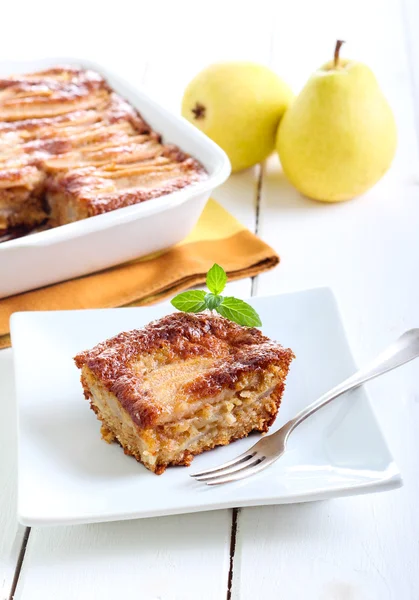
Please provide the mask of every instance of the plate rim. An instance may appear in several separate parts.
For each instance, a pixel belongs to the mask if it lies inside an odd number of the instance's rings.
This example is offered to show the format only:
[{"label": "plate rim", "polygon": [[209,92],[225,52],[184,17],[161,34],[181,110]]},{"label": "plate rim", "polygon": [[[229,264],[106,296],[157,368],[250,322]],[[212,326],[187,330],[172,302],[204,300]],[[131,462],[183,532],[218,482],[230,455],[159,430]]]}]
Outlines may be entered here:
[{"label": "plate rim", "polygon": [[370,482],[333,490],[323,489],[315,493],[304,493],[280,498],[272,496],[254,500],[250,499],[241,501],[212,503],[196,505],[195,507],[177,508],[167,510],[145,511],[141,514],[132,512],[120,514],[112,513],[102,514],[98,518],[82,517],[67,517],[48,519],[32,517],[28,512],[25,516],[18,505],[17,517],[20,524],[26,526],[46,527],[51,526],[64,526],[81,525],[116,522],[130,520],[165,517],[202,512],[210,512],[216,510],[224,510],[234,508],[247,508],[267,506],[278,506],[290,504],[300,504],[309,502],[329,500],[337,498],[350,497],[395,490],[404,485],[403,479],[394,461],[389,464],[394,472],[383,478]]}]

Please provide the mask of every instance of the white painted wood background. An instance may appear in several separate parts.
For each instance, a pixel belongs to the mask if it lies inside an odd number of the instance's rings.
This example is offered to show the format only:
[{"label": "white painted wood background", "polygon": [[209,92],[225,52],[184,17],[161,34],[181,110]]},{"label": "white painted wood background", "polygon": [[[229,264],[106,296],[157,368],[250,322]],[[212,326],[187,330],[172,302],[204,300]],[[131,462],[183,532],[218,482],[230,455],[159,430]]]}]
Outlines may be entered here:
[{"label": "white painted wood background", "polygon": [[[342,309],[349,338],[359,363],[368,359],[408,327],[419,326],[419,115],[413,112],[419,105],[419,12],[417,0],[353,0],[344,4],[336,0],[244,1],[112,2],[48,1],[6,3],[2,11],[0,59],[66,55],[85,57],[104,63],[137,84],[173,111],[178,111],[183,89],[192,76],[205,65],[218,60],[242,58],[268,63],[298,91],[313,70],[330,58],[336,37],[348,40],[343,54],[369,63],[395,110],[399,133],[398,153],[389,174],[362,199],[338,205],[320,205],[301,198],[282,177],[276,156],[264,166],[232,177],[214,196],[237,217],[279,251],[283,261],[279,268],[254,280],[233,283],[234,294],[267,294],[322,285],[333,286]],[[231,596],[232,600],[419,600],[419,442],[419,366],[414,363],[370,385],[374,408],[405,481],[404,488],[391,492],[303,505],[243,509],[238,512]],[[17,525],[15,511],[15,418],[11,349],[0,352],[0,597],[24,600],[110,599],[139,600],[215,600],[227,598],[232,510],[100,525],[26,530]]]}]

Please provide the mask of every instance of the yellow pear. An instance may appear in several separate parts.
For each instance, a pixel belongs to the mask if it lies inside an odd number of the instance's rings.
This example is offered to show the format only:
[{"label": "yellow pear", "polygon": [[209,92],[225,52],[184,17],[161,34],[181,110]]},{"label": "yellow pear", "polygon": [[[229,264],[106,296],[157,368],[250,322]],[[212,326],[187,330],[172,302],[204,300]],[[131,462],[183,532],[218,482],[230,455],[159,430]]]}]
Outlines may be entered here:
[{"label": "yellow pear", "polygon": [[227,153],[234,171],[242,170],[264,160],[274,150],[276,133],[280,119],[288,106],[293,96],[291,90],[275,73],[265,66],[248,62],[227,62],[212,65],[202,71],[190,82],[185,91],[182,103],[182,115],[206,134]]},{"label": "yellow pear", "polygon": [[285,175],[301,193],[313,199],[332,202],[347,200],[364,193],[376,183],[388,169],[395,153],[397,139],[395,121],[390,107],[370,69],[362,63],[340,59],[339,52],[342,41],[337,41],[334,59],[314,73],[282,119],[277,136],[277,148]]}]

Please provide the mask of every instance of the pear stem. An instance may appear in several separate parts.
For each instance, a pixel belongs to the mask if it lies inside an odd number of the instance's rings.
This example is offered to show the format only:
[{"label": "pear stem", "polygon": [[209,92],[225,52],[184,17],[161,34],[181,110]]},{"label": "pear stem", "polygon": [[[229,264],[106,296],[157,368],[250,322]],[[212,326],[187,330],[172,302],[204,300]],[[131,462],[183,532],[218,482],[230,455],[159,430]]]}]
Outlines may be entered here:
[{"label": "pear stem", "polygon": [[336,69],[339,65],[339,54],[341,46],[345,43],[343,40],[337,40],[336,42],[334,54],[334,66]]}]

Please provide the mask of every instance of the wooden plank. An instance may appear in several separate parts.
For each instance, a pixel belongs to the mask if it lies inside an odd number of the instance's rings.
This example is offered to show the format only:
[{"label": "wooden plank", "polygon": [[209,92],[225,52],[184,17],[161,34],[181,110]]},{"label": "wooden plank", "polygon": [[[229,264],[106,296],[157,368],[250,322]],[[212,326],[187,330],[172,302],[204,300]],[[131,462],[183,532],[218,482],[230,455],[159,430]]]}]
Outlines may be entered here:
[{"label": "wooden plank", "polygon": [[[183,599],[211,600],[226,597],[230,557],[230,540],[232,511],[217,511],[209,513],[88,526],[32,530],[16,594],[19,600],[91,598],[98,596],[103,600],[118,598]],[[267,58],[269,51],[269,39],[265,39],[262,14],[255,13],[252,5],[240,12],[240,29],[234,37],[229,35],[237,21],[237,11],[224,3],[223,18],[212,8],[207,12],[205,29],[196,26],[196,3],[186,2],[182,6],[166,3],[163,16],[160,6],[132,17],[140,31],[134,40],[125,34],[121,26],[120,44],[129,55],[133,66],[133,53],[148,64],[144,84],[150,94],[173,111],[178,111],[184,86],[195,72],[216,59],[241,56]],[[232,177],[225,185],[214,193],[215,198],[253,231],[255,226],[257,169]],[[251,292],[251,280],[228,283],[228,293],[249,296]],[[102,42],[95,52],[101,55],[101,62],[106,64],[115,47],[114,42],[109,49]],[[101,28],[113,32],[113,15],[101,14]],[[141,41],[139,49],[134,48],[136,39]],[[248,39],[251,31],[254,39]]]},{"label": "wooden plank", "polygon": [[[260,233],[283,256],[280,269],[259,277],[258,293],[271,293],[332,284],[342,308],[349,337],[360,363],[370,358],[405,329],[417,325],[419,298],[417,236],[419,206],[417,202],[418,158],[412,104],[412,93],[399,2],[388,0],[384,2],[353,2],[349,11],[334,2],[292,3],[285,19],[278,19],[273,61],[277,69],[291,80],[297,89],[302,86],[310,71],[326,61],[336,36],[349,40],[344,54],[364,60],[371,65],[395,112],[399,134],[397,157],[389,174],[364,197],[351,202],[334,205],[315,203],[302,198],[284,179],[275,156],[268,162],[262,187]],[[419,486],[416,474],[419,468],[416,435],[419,425],[419,408],[417,391],[418,365],[413,363],[400,372],[393,373],[370,385],[374,408],[405,481],[405,487],[394,492],[313,504],[242,510],[239,518],[233,581],[233,599],[248,600],[256,597],[325,600],[340,598],[362,600],[416,599],[419,585],[417,574],[419,519],[415,509]],[[301,43],[293,61],[289,61],[289,49],[297,30]]]},{"label": "wooden plank", "polygon": [[[395,600],[399,598],[414,600],[417,596],[417,549],[413,555],[408,552],[414,549],[413,539],[405,540],[406,523],[402,532],[392,525],[390,515],[401,514],[400,498],[394,497],[392,502],[378,497],[367,498],[360,497],[309,505],[293,505],[243,510],[240,517],[234,574],[234,598],[247,599],[258,597],[271,598],[288,598],[292,600],[305,600],[309,597],[315,600]],[[394,492],[394,496],[400,496],[399,492]]]},{"label": "wooden plank", "polygon": [[14,395],[14,384],[12,374],[12,354],[11,350],[0,351],[0,400],[2,408],[2,416],[0,420],[0,598],[7,598],[12,588],[16,566],[25,529],[17,524],[16,515],[16,444],[15,437],[16,421]]},{"label": "wooden plank", "polygon": [[153,600],[158,598],[194,600],[198,597],[205,599],[223,598],[225,594],[228,566],[231,517],[229,511],[218,511],[210,515],[207,513],[76,527],[53,528],[46,530],[32,530],[24,563],[23,576],[19,582],[16,598],[24,600],[42,600],[46,598],[58,598],[68,600],[100,597],[107,600],[116,598],[133,599],[141,598]]},{"label": "wooden plank", "polygon": [[419,141],[419,109],[418,105],[419,91],[419,73],[417,67],[417,61],[419,58],[419,39],[417,35],[417,25],[419,21],[419,3],[415,0],[401,0],[402,11],[403,9],[405,39],[406,47],[409,63],[412,82],[413,93],[416,100],[414,106],[416,121],[416,127],[417,137]]}]

